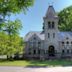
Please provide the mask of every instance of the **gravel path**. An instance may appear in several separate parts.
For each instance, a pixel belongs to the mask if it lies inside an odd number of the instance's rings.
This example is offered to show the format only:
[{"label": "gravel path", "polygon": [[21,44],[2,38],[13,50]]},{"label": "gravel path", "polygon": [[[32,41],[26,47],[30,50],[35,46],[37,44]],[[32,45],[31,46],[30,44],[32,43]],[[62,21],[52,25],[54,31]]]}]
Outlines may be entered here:
[{"label": "gravel path", "polygon": [[4,67],[0,66],[0,72],[72,72],[72,67],[55,67],[47,68],[49,67],[43,68],[31,68],[19,67]]}]

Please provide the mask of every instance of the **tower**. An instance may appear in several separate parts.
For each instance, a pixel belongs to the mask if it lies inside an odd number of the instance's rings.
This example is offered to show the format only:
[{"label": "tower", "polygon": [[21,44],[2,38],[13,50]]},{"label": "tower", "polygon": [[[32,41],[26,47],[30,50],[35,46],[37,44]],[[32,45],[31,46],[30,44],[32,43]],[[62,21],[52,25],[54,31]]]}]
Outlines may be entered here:
[{"label": "tower", "polygon": [[48,50],[49,50],[49,47],[53,47],[55,51],[57,50],[58,46],[58,41],[57,43],[58,39],[58,16],[57,16],[55,11],[52,5],[50,6],[49,6],[45,16],[43,19],[44,19],[43,28],[44,28],[45,40],[45,49]]}]

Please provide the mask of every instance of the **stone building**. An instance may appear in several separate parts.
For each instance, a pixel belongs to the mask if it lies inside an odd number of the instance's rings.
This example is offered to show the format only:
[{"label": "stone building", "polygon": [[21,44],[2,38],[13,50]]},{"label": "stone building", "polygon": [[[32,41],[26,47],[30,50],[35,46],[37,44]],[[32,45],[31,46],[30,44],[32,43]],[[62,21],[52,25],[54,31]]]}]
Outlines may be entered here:
[{"label": "stone building", "polygon": [[40,32],[36,31],[33,31],[28,33],[25,37],[25,45],[26,43],[25,50],[25,56],[29,58],[37,58],[41,59],[42,57],[42,59],[55,58],[67,57],[71,57],[72,55],[72,32],[60,32],[58,28],[58,23],[59,19],[57,15],[56,14],[55,10],[54,10],[53,6],[49,6],[47,11],[45,17],[43,17],[43,22],[44,20],[43,25],[43,31],[38,31]]}]

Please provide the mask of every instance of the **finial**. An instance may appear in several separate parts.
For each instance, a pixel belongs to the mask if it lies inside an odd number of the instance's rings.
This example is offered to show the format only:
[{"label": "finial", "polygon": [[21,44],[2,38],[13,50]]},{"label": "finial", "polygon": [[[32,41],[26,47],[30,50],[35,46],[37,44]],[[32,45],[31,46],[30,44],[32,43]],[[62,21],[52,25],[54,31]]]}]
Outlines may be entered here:
[{"label": "finial", "polygon": [[54,1],[52,0],[50,0],[48,4],[50,6],[52,6],[54,3]]}]

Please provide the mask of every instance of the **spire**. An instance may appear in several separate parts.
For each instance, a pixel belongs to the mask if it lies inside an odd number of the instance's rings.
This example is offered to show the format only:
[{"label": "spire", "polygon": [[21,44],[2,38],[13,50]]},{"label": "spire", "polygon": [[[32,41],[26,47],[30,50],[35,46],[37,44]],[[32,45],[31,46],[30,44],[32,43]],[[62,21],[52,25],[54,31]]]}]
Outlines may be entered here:
[{"label": "spire", "polygon": [[57,17],[57,16],[54,9],[52,5],[51,4],[48,8],[47,12],[46,13],[46,17],[51,17],[49,18],[53,17]]}]

